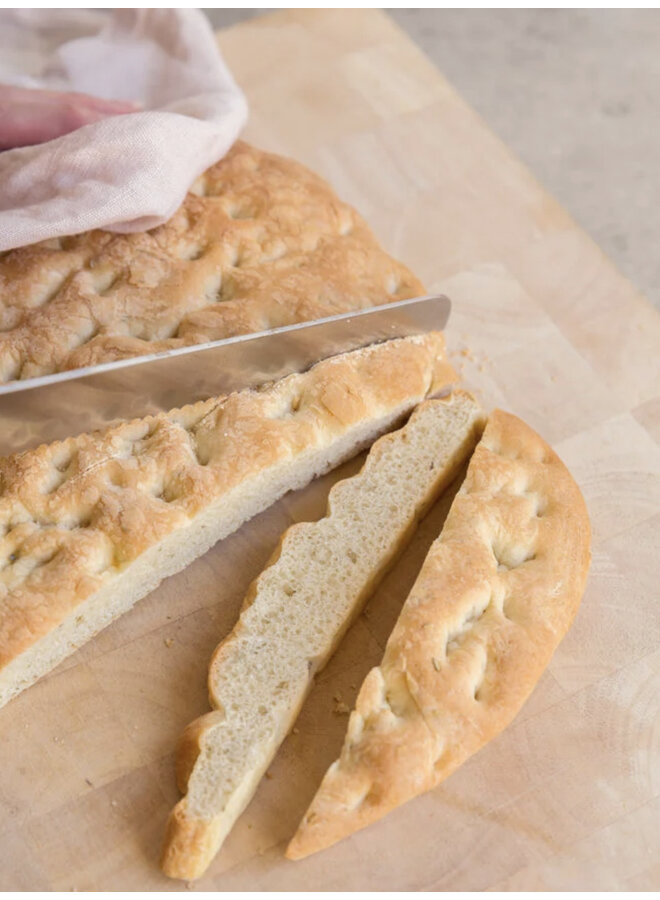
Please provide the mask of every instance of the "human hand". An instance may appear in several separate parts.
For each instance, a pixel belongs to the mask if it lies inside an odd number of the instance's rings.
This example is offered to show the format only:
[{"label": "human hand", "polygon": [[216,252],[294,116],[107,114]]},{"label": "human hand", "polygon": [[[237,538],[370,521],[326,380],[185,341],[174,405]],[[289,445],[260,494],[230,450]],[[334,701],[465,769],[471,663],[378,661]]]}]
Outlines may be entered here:
[{"label": "human hand", "polygon": [[29,89],[0,84],[0,150],[4,150],[37,144],[59,137],[85,125],[93,123],[109,116],[135,112],[141,107],[131,102],[106,100],[81,93],[48,91],[39,89]]}]

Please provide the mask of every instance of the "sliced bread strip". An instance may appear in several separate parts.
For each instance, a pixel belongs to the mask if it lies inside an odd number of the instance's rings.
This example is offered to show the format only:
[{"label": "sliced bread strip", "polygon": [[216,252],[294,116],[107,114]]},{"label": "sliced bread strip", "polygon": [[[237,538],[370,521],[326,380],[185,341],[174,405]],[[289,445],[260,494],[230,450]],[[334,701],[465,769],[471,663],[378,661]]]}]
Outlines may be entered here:
[{"label": "sliced bread strip", "polygon": [[166,576],[178,571],[288,491],[299,487],[359,451],[413,408],[422,398],[448,385],[455,375],[445,360],[443,335],[436,333],[384,343],[325,360],[303,374],[294,374],[259,391],[249,390],[56,443],[0,460],[0,706],[40,677],[151,590]]},{"label": "sliced bread strip", "polygon": [[419,519],[455,475],[462,461],[469,456],[484,426],[479,406],[469,394],[458,392],[447,399],[424,402],[401,430],[380,439],[372,448],[359,475],[337,483],[330,492],[327,515],[317,522],[296,524],[286,531],[270,564],[250,588],[239,622],[213,655],[209,676],[210,702],[216,710],[190,724],[180,747],[178,777],[181,790],[187,793],[170,815],[163,859],[164,872],[173,877],[192,879],[203,873],[248,802],[281,743],[295,721],[315,674],[326,664],[356,614],[414,530]]},{"label": "sliced bread strip", "polygon": [[558,457],[534,431],[516,417],[497,410],[490,418],[438,540],[434,542],[391,635],[380,666],[371,670],[361,686],[340,757],[329,769],[286,853],[293,860],[327,847],[371,823],[399,805],[437,785],[506,726],[512,720],[530,694],[575,615],[584,589],[590,558],[590,526],[580,490]]}]

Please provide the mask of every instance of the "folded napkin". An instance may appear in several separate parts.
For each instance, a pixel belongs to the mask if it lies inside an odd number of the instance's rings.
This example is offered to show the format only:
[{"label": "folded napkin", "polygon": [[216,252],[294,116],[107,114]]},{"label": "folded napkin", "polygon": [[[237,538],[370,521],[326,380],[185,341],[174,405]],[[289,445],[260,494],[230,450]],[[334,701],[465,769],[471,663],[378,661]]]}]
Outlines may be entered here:
[{"label": "folded napkin", "polygon": [[0,152],[0,251],[94,228],[123,232],[147,230],[165,222],[177,209],[194,179],[229,150],[247,119],[247,102],[220,56],[210,25],[201,11],[192,9],[122,9],[105,12],[87,10],[0,10],[0,84],[81,92],[108,99],[139,102],[141,111],[106,118],[43,144]]}]

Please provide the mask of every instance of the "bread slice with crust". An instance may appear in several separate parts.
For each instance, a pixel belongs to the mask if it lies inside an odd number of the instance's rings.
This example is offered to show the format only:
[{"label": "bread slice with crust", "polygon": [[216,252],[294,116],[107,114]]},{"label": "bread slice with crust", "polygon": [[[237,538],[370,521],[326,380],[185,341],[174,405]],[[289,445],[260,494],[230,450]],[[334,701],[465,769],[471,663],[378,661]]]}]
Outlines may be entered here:
[{"label": "bread slice with crust", "polygon": [[469,757],[507,726],[530,694],[576,614],[585,585],[590,557],[590,526],[583,498],[571,475],[551,448],[527,425],[512,415],[497,410],[492,414],[438,539],[434,542],[389,639],[381,664],[370,671],[361,687],[339,759],[331,765],[287,850],[288,858],[299,859],[327,847],[375,821],[404,802],[438,785]]},{"label": "bread slice with crust", "polygon": [[162,868],[169,876],[188,879],[201,876],[251,797],[257,785],[296,718],[316,674],[328,661],[349,625],[415,529],[416,524],[470,454],[484,426],[478,403],[466,392],[458,392],[443,400],[429,400],[419,406],[403,429],[381,438],[372,448],[359,475],[337,483],[330,492],[327,515],[317,522],[296,524],[286,531],[272,560],[249,590],[239,622],[213,655],[209,675],[210,701],[215,710],[192,723],[184,735],[179,755],[178,780],[184,796],[169,818]]},{"label": "bread slice with crust", "polygon": [[303,374],[293,374],[258,391],[248,390],[62,441],[0,459],[0,705],[39,678],[150,591],[166,576],[177,572],[289,490],[298,488],[351,456],[395,424],[426,396],[446,387],[455,377],[445,358],[442,334],[430,334],[386,342],[324,360]]}]

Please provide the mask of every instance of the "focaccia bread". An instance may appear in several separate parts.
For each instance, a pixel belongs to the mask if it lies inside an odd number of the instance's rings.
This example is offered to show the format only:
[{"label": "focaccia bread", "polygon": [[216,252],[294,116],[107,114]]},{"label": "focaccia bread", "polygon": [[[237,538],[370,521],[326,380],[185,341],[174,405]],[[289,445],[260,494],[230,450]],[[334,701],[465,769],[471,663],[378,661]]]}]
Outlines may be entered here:
[{"label": "focaccia bread", "polygon": [[0,705],[29,685],[156,586],[165,576],[176,572],[286,492],[299,487],[359,451],[428,395],[446,387],[456,377],[445,359],[443,335],[433,334],[390,341],[324,360],[304,374],[294,374],[258,391],[248,390],[41,447],[0,460]]},{"label": "focaccia bread", "polygon": [[378,819],[399,805],[435,786],[510,723],[530,694],[576,614],[585,585],[590,557],[590,530],[586,507],[576,483],[555,453],[531,428],[513,416],[497,410],[490,418],[441,533],[432,546],[388,642],[381,665],[371,670],[361,686],[340,757],[329,769],[286,853],[296,860],[327,847]]},{"label": "focaccia bread", "polygon": [[169,222],[148,232],[122,235],[99,230],[52,240],[0,254],[0,382],[33,377],[285,325],[420,295],[424,287],[411,273],[382,250],[365,222],[348,206],[340,201],[323,180],[297,162],[260,151],[241,142],[196,182],[180,209]]},{"label": "focaccia bread", "polygon": [[169,817],[162,867],[168,876],[189,879],[201,876],[248,802],[286,734],[293,725],[316,674],[326,665],[347,628],[414,531],[418,521],[452,479],[471,452],[484,426],[479,404],[468,394],[460,391],[443,400],[429,400],[420,405],[403,428],[377,440],[359,474],[334,485],[330,493],[327,515],[316,522],[297,523],[286,531],[270,563],[250,588],[238,623],[214,653],[209,672],[209,697],[214,710],[193,722],[185,732],[178,758],[178,781],[184,796]]}]

